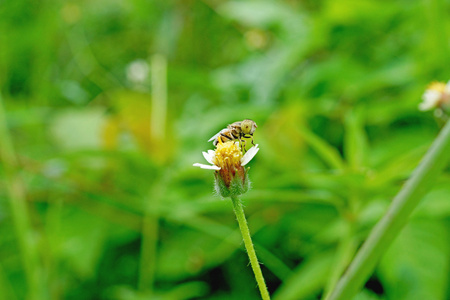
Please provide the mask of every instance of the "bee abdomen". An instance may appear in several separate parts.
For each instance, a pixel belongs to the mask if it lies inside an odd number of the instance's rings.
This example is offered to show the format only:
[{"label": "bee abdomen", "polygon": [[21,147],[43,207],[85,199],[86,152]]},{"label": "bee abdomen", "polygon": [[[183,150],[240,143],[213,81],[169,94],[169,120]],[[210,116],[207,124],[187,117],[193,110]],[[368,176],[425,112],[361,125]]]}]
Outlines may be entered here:
[{"label": "bee abdomen", "polygon": [[239,138],[239,135],[233,132],[233,131],[230,131],[226,132],[221,132],[220,134],[214,142],[215,147],[219,141],[220,138],[222,142],[225,142],[235,140]]}]

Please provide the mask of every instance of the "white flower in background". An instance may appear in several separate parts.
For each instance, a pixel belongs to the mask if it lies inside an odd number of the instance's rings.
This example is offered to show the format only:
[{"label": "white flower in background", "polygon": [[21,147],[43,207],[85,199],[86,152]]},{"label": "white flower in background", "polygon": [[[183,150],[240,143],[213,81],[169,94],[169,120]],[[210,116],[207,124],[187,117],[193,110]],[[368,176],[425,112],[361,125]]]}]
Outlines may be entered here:
[{"label": "white flower in background", "polygon": [[450,107],[450,81],[446,84],[442,82],[432,82],[424,93],[422,97],[423,102],[419,103],[419,109],[423,111],[431,110],[437,108],[444,109]]},{"label": "white flower in background", "polygon": [[207,152],[203,152],[203,156],[210,165],[196,163],[192,165],[201,168],[215,170],[215,177],[216,181],[215,188],[218,194],[223,197],[236,196],[245,193],[248,189],[250,184],[248,178],[248,169],[244,168],[253,158],[259,150],[258,144],[251,148],[243,155],[239,142],[228,141],[224,143],[218,143],[215,151],[211,150]]},{"label": "white flower in background", "polygon": [[144,83],[147,79],[149,75],[150,68],[148,63],[144,60],[142,59],[138,59],[128,64],[126,70],[127,79],[131,82],[136,84],[140,84]]}]

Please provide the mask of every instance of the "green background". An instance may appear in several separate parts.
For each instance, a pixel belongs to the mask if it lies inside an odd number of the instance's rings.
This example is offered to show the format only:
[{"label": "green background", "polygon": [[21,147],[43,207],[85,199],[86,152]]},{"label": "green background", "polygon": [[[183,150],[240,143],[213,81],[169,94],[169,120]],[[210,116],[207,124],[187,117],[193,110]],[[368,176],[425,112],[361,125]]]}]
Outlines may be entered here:
[{"label": "green background", "polygon": [[[229,123],[249,118],[259,124],[254,136],[261,150],[249,164],[252,189],[242,197],[257,252],[270,293],[274,299],[318,299],[328,292],[438,133],[443,121],[417,109],[426,86],[434,80],[447,81],[450,77],[450,1],[361,1],[339,0],[317,1],[242,1],[203,0],[167,1],[121,0],[63,1],[0,1],[0,89],[4,115],[0,120],[0,299],[113,299],[121,300],[162,299],[256,299],[260,298],[229,200],[222,200],[213,193],[213,171],[191,167],[194,162],[206,163],[201,152],[214,147],[206,141]],[[371,279],[356,299],[429,300],[449,299],[450,172],[447,168],[392,246],[388,248]]]}]

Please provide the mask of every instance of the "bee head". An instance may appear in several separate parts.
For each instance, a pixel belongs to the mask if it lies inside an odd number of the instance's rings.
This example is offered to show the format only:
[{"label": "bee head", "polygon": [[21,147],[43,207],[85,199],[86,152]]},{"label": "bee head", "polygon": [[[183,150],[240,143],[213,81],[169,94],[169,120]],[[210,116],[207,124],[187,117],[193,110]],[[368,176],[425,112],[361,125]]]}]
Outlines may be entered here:
[{"label": "bee head", "polygon": [[244,134],[248,134],[253,135],[253,134],[257,127],[256,123],[252,120],[248,119],[246,119],[241,122],[241,129]]}]

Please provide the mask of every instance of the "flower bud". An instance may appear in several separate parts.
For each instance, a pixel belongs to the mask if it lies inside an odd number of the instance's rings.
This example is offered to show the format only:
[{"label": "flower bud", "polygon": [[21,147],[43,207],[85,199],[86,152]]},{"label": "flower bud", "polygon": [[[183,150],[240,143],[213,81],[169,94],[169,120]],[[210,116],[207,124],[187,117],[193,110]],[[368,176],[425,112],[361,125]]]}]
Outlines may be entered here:
[{"label": "flower bud", "polygon": [[214,163],[221,168],[215,172],[215,189],[218,194],[223,197],[231,197],[240,195],[248,191],[249,185],[247,171],[243,165],[242,167],[241,161],[243,156],[238,142],[219,143],[215,152]]},{"label": "flower bud", "polygon": [[249,168],[245,168],[241,166],[238,170],[221,170],[215,172],[215,190],[217,194],[224,198],[229,197],[236,197],[245,193],[249,190],[250,186],[250,182],[248,176],[248,172]]},{"label": "flower bud", "polygon": [[224,198],[229,197],[236,197],[245,193],[249,190],[250,184],[248,173],[249,168],[244,167],[256,154],[259,150],[258,145],[251,148],[243,155],[239,142],[231,141],[217,144],[215,151],[210,150],[207,152],[203,152],[205,159],[213,165],[195,164],[194,165],[202,168],[215,170],[215,190],[217,194]]}]

